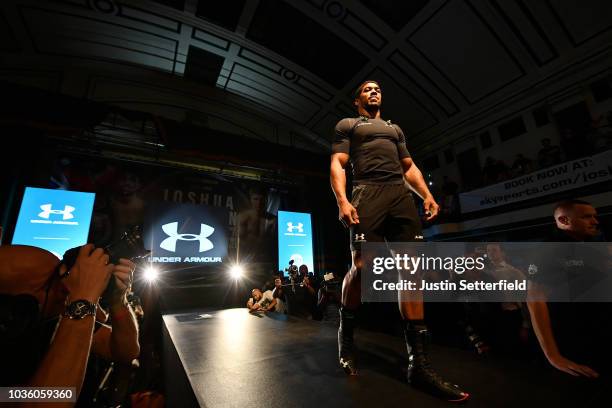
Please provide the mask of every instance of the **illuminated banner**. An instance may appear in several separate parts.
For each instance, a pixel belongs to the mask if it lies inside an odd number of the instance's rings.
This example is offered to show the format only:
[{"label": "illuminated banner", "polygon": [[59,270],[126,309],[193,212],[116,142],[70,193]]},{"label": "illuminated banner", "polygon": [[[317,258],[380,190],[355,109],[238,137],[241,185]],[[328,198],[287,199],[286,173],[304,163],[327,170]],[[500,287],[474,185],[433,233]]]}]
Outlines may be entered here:
[{"label": "illuminated banner", "polygon": [[47,189],[27,187],[25,191],[13,237],[12,244],[36,246],[50,251],[60,259],[66,250],[87,243],[88,235],[95,197],[94,193]]},{"label": "illuminated banner", "polygon": [[288,266],[291,259],[296,266],[306,265],[309,271],[314,271],[311,217],[310,213],[303,213],[278,211],[278,220],[279,270],[285,270]]},{"label": "illuminated banner", "polygon": [[158,203],[151,206],[145,225],[144,235],[146,248],[151,250],[150,262],[159,263],[180,263],[201,264],[222,263],[227,255],[228,240],[227,235],[228,215],[228,209],[203,205]]},{"label": "illuminated banner", "polygon": [[461,212],[465,213],[487,209],[553,194],[607,181],[612,180],[612,149],[599,154],[564,163],[483,188],[459,194]]}]

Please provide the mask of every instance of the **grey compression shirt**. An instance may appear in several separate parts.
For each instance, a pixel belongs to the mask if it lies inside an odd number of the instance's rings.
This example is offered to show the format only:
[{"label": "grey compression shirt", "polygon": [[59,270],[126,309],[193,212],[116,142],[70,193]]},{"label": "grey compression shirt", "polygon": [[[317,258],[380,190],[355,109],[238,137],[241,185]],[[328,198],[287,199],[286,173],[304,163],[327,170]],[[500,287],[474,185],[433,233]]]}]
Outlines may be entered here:
[{"label": "grey compression shirt", "polygon": [[344,153],[349,154],[353,172],[353,184],[404,184],[403,170],[400,160],[411,156],[406,147],[405,137],[401,129],[397,125],[378,119],[352,118],[345,118],[338,122],[335,128],[335,137],[332,146],[332,153]]}]

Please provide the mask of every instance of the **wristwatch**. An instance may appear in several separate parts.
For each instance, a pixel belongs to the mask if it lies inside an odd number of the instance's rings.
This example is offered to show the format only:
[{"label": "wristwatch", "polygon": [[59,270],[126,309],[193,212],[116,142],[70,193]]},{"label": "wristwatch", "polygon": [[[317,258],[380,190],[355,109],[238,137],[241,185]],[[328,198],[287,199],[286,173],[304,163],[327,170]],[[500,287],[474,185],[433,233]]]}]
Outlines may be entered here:
[{"label": "wristwatch", "polygon": [[74,301],[67,305],[64,311],[63,316],[72,319],[81,319],[85,317],[90,315],[95,317],[97,307],[96,305],[87,300],[79,299]]}]

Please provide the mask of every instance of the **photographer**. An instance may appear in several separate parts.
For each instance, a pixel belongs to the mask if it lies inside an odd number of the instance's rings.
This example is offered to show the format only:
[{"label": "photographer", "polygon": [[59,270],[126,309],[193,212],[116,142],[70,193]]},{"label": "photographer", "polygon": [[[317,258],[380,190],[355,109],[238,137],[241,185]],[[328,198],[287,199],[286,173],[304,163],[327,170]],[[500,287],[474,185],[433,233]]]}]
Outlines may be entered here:
[{"label": "photographer", "polygon": [[324,274],[324,282],[319,289],[317,299],[317,307],[321,315],[323,321],[330,321],[339,324],[339,313],[341,302],[340,285],[340,281],[335,277],[333,273]]},{"label": "photographer", "polygon": [[276,299],[277,303],[276,307],[276,311],[280,313],[286,314],[287,312],[286,302],[287,302],[285,293],[282,285],[283,281],[279,276],[274,279],[274,288],[272,292],[273,298]]},{"label": "photographer", "polygon": [[[2,378],[5,384],[26,384],[32,386],[74,386],[80,392],[91,344],[96,310],[95,304],[107,285],[114,265],[108,263],[108,258],[100,248],[95,250],[91,244],[81,248],[77,260],[68,277],[60,280],[59,275],[64,275],[69,271],[51,254],[38,248],[23,246],[10,246],[0,247],[0,280],[3,294],[14,298],[3,296],[3,306],[14,299],[28,299],[36,304],[36,309],[24,316],[24,305],[16,303],[4,320],[8,322],[2,336],[3,365],[12,369],[11,373],[3,373]],[[62,313],[68,313],[59,323],[50,345],[48,337],[41,338],[42,326]],[[70,307],[76,300],[83,311],[81,318],[69,318],[76,309]],[[29,327],[18,326],[16,320],[27,319]],[[36,353],[37,359],[22,360],[31,353]],[[64,309],[64,301],[70,302],[68,307]],[[45,335],[50,335],[49,330],[45,330]],[[8,310],[3,307],[3,315]],[[11,345],[16,349],[6,349]]]},{"label": "photographer", "polygon": [[307,274],[300,277],[302,282],[298,285],[295,285],[295,290],[290,300],[289,309],[291,315],[307,319],[320,320],[317,305],[317,293],[318,289],[310,276]]},{"label": "photographer", "polygon": [[252,297],[248,300],[246,305],[250,312],[263,312],[276,311],[277,299],[274,298],[271,290],[267,290],[263,292],[258,288],[254,288],[251,293]]},{"label": "photographer", "polygon": [[[101,249],[89,244],[79,248],[75,263],[70,270],[52,254],[42,249],[28,246],[0,246],[0,286],[2,290],[0,345],[4,369],[1,376],[3,385],[15,385],[75,387],[79,396],[90,351],[116,361],[132,361],[138,354],[137,334],[131,313],[122,302],[122,296],[129,285],[134,266],[132,262],[122,259],[118,265],[108,264],[109,256]],[[94,334],[95,316],[105,317],[98,313],[98,301],[114,274],[116,290],[110,300],[114,330],[101,324]]]}]

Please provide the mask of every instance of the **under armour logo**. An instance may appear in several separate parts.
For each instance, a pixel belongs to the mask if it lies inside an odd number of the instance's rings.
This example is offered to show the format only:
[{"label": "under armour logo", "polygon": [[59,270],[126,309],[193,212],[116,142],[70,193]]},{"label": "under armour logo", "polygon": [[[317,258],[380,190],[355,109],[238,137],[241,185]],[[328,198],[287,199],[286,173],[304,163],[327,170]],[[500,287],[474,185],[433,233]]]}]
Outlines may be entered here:
[{"label": "under armour logo", "polygon": [[46,204],[39,206],[43,211],[38,214],[39,217],[48,219],[51,214],[63,214],[63,220],[66,220],[74,218],[73,212],[75,211],[75,207],[70,206],[65,204],[64,210],[53,210],[51,204]]},{"label": "under armour logo", "polygon": [[287,225],[287,232],[292,232],[295,230],[297,230],[297,232],[302,233],[304,232],[303,227],[303,223],[298,223],[298,224],[294,226],[292,222],[288,222]]},{"label": "under armour logo", "polygon": [[365,239],[365,234],[363,233],[361,234],[355,234],[355,236],[354,240],[357,241],[364,241]]},{"label": "under armour logo", "polygon": [[162,226],[162,230],[169,236],[161,242],[160,247],[161,248],[168,251],[175,252],[176,250],[176,245],[178,240],[187,241],[199,241],[199,252],[203,252],[212,249],[214,246],[212,242],[206,238],[214,233],[214,228],[205,224],[201,224],[200,234],[178,234],[178,222],[172,222],[174,223],[169,223]]}]

